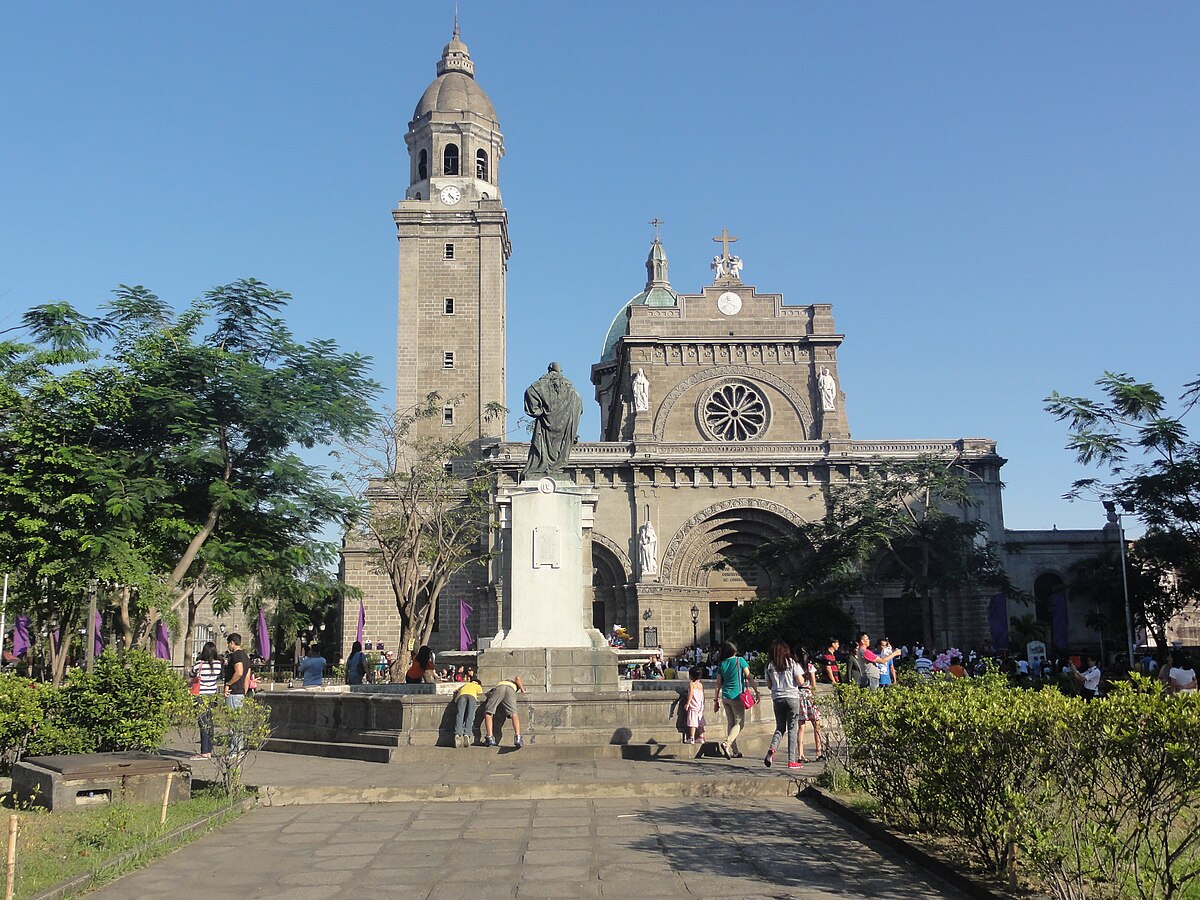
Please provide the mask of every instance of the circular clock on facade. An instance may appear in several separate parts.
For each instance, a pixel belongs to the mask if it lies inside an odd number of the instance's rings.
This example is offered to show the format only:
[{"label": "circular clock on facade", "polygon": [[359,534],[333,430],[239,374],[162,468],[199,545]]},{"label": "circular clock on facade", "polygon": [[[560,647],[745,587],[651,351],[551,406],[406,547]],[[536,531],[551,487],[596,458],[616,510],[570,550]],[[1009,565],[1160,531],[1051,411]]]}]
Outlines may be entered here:
[{"label": "circular clock on facade", "polygon": [[448,205],[456,205],[461,199],[462,195],[458,187],[450,185],[441,189],[440,194],[440,198],[443,204]]},{"label": "circular clock on facade", "polygon": [[731,292],[725,292],[718,297],[717,304],[719,311],[723,314],[729,316],[737,314],[740,310],[742,306],[742,299],[737,293]]}]

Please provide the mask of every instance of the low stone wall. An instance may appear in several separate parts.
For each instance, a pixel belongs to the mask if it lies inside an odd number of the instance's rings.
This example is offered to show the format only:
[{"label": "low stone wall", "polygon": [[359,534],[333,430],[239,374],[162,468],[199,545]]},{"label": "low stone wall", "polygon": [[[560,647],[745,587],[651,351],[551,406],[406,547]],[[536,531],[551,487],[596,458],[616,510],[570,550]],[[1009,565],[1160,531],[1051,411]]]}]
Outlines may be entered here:
[{"label": "low stone wall", "polygon": [[[370,732],[391,732],[400,736],[400,746],[452,746],[456,708],[452,698],[439,694],[364,692],[325,694],[297,691],[260,697],[271,709],[271,723],[274,737],[299,740],[352,742]],[[683,694],[667,684],[664,690],[650,690],[573,693],[533,693],[518,695],[518,713],[526,742],[568,745],[678,743],[686,723]],[[748,724],[773,722],[769,704],[759,704],[747,714]],[[717,739],[724,733],[723,716],[713,715],[709,706],[709,739]],[[474,734],[478,735],[483,709],[477,709]],[[497,731],[511,734],[511,725],[505,722]]]}]

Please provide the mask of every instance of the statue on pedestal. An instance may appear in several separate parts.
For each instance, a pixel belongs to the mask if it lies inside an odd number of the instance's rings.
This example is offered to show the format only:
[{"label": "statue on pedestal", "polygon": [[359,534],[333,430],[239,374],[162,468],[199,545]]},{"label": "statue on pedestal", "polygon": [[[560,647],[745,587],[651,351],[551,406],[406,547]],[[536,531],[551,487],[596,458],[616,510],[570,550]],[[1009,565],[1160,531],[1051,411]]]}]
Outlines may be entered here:
[{"label": "statue on pedestal", "polygon": [[570,450],[578,440],[578,424],[582,411],[582,400],[570,381],[563,375],[559,363],[552,361],[546,374],[531,385],[524,394],[524,409],[535,423],[527,461],[523,473],[523,479],[561,474],[569,458]]},{"label": "statue on pedestal", "polygon": [[632,381],[632,385],[635,410],[640,412],[649,411],[649,391],[650,383],[642,368],[639,368]]},{"label": "statue on pedestal", "polygon": [[823,411],[836,411],[836,383],[827,366],[822,368],[818,377],[818,385],[821,397]]},{"label": "statue on pedestal", "polygon": [[638,535],[639,567],[642,575],[652,576],[657,574],[657,535],[651,522],[649,520],[639,528]]}]

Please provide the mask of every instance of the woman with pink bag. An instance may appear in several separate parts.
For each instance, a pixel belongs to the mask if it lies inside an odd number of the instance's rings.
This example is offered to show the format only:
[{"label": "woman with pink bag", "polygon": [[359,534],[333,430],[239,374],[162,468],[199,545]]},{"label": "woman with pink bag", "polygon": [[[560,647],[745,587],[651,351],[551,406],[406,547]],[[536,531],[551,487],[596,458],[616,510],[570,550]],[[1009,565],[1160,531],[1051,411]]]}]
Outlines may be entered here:
[{"label": "woman with pink bag", "polygon": [[[746,709],[759,701],[760,693],[746,661],[738,655],[737,647],[728,639],[721,646],[721,660],[717,668],[716,697],[714,701],[714,713],[724,707],[727,729],[726,740],[719,746],[726,759],[741,758],[742,754],[737,746],[737,738],[744,726]],[[743,701],[743,692],[746,696],[747,702]]]}]

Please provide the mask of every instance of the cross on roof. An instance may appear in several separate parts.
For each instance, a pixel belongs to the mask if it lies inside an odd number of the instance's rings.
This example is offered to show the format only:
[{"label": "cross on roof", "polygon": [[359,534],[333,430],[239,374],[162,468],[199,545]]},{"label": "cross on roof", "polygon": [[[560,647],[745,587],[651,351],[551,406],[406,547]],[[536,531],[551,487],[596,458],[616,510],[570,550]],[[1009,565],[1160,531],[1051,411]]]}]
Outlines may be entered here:
[{"label": "cross on roof", "polygon": [[729,236],[726,228],[723,228],[720,236],[712,238],[714,241],[722,244],[723,248],[722,257],[727,263],[730,259],[729,244],[738,240],[738,237]]},{"label": "cross on roof", "polygon": [[648,222],[655,228],[655,239],[657,240],[659,236],[658,230],[661,225],[666,223],[664,221],[659,219],[656,217]]}]

